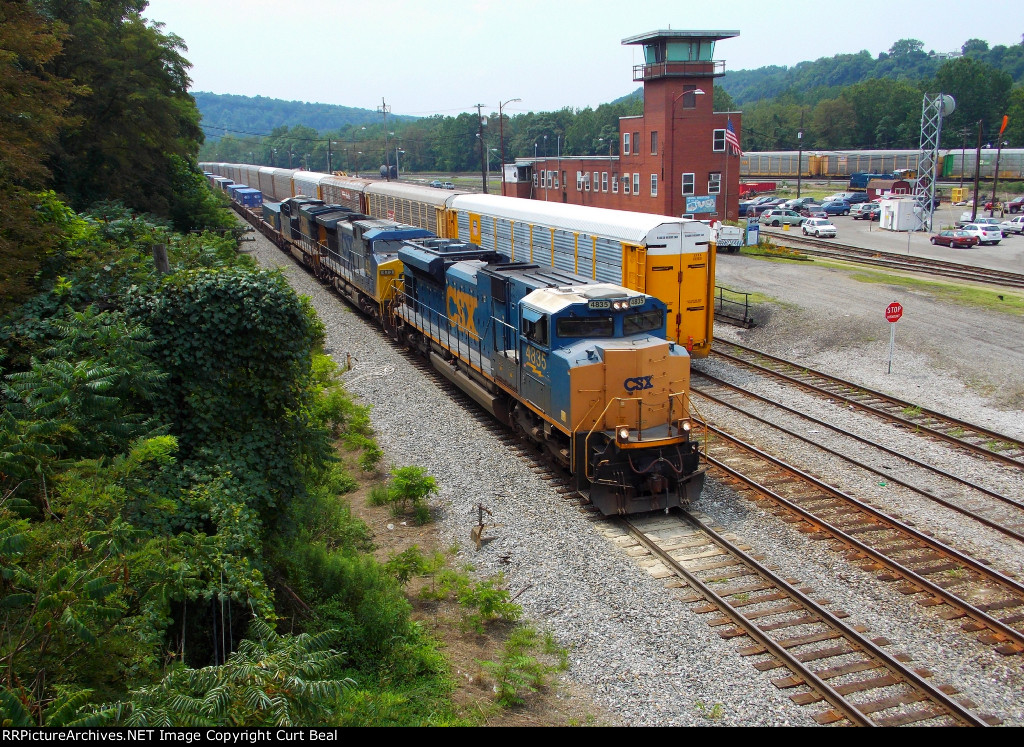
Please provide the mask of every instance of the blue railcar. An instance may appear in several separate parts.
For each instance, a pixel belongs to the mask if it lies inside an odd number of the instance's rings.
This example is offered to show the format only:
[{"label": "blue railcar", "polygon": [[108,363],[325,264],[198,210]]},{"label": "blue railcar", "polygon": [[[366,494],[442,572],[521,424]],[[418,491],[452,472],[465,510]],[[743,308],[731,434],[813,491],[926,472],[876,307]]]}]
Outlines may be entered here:
[{"label": "blue railcar", "polygon": [[434,366],[498,418],[541,447],[575,476],[579,490],[588,490],[591,501],[603,514],[628,513],[686,505],[700,494],[704,478],[698,441],[690,439],[689,356],[684,347],[665,340],[667,306],[655,297],[553,268],[518,262],[474,244],[448,239],[408,241],[397,254],[404,269],[404,289],[395,295],[398,335],[428,357]]},{"label": "blue railcar", "polygon": [[242,205],[248,207],[258,208],[262,205],[263,199],[262,192],[258,189],[247,187],[235,190],[234,199]]}]

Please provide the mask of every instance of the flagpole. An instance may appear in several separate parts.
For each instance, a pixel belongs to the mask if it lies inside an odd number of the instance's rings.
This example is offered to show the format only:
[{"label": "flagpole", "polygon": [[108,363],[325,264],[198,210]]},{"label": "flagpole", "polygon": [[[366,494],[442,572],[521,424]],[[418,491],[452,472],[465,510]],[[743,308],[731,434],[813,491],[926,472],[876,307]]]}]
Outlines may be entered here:
[{"label": "flagpole", "polygon": [[732,147],[731,143],[727,143],[726,153],[725,176],[725,205],[724,210],[725,220],[728,220],[728,209],[729,187],[729,164]]}]

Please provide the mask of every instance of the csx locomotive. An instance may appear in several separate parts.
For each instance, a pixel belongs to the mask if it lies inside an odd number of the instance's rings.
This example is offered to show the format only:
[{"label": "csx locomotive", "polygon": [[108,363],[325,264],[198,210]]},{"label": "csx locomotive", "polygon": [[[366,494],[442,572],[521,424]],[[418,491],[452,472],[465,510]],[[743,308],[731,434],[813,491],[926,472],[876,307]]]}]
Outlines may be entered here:
[{"label": "csx locomotive", "polygon": [[665,339],[667,306],[655,297],[551,267],[513,259],[493,249],[455,239],[438,238],[419,227],[370,217],[346,206],[300,197],[262,205],[260,214],[236,201],[234,208],[270,238],[380,323],[389,334],[430,360],[433,366],[502,422],[545,451],[550,458],[572,474],[577,486],[604,515],[683,507],[700,495],[703,485],[707,459],[692,432],[689,393],[690,358],[685,347]]}]

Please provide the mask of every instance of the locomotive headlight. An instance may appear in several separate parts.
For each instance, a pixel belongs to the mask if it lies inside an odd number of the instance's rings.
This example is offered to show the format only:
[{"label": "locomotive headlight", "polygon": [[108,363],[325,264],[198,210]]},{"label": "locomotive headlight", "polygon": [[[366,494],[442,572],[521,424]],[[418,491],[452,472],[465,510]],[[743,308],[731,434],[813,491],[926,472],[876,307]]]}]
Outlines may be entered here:
[{"label": "locomotive headlight", "polygon": [[617,440],[620,442],[628,442],[630,433],[630,429],[626,426],[619,426],[616,431]]},{"label": "locomotive headlight", "polygon": [[677,425],[678,431],[681,435],[684,434],[688,436],[691,430],[691,424],[689,420],[685,419],[680,419],[682,420],[677,421]]}]

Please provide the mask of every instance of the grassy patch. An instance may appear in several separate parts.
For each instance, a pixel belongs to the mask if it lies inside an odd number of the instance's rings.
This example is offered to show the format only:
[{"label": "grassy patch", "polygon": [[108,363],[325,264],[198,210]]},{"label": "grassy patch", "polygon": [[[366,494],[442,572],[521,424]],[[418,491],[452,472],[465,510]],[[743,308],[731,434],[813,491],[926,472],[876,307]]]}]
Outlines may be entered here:
[{"label": "grassy patch", "polygon": [[537,692],[546,687],[551,674],[568,669],[568,657],[565,649],[557,646],[550,634],[542,637],[533,629],[528,627],[520,627],[515,629],[506,641],[499,661],[482,661],[481,665],[494,681],[497,704],[507,707],[523,705],[527,694]]},{"label": "grassy patch", "polygon": [[1017,291],[1000,290],[913,278],[895,274],[865,271],[860,271],[850,274],[851,279],[866,283],[896,285],[909,289],[925,292],[940,300],[960,305],[1019,316],[1024,315],[1024,294]]},{"label": "grassy patch", "polygon": [[781,247],[777,245],[769,239],[763,239],[760,243],[755,246],[744,246],[740,248],[740,253],[743,255],[765,259],[772,261],[782,261],[809,262],[814,260],[799,251],[785,247]]}]

